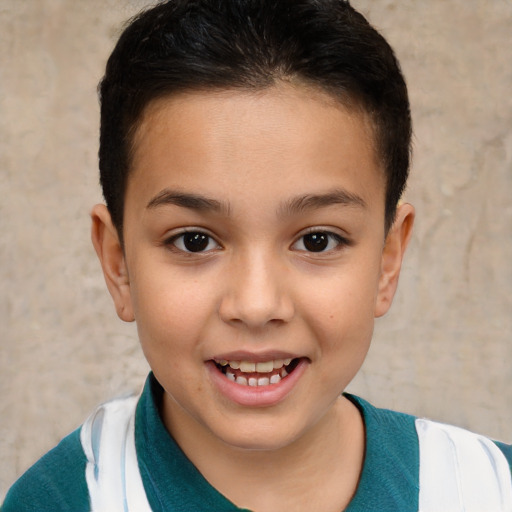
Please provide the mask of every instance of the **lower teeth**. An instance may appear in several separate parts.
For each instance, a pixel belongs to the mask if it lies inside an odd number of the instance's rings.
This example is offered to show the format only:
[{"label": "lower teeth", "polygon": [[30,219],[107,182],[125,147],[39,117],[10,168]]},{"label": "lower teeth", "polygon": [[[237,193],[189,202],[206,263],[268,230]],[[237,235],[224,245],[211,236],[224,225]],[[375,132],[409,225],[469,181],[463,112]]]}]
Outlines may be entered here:
[{"label": "lower teeth", "polygon": [[283,366],[277,373],[267,374],[264,376],[258,377],[253,374],[251,376],[237,375],[231,372],[229,366],[225,365],[217,364],[217,366],[227,379],[240,385],[254,387],[274,385],[279,383],[284,378],[296,367],[299,361],[298,359],[294,359],[287,367]]},{"label": "lower teeth", "polygon": [[[252,377],[247,378],[242,376],[239,376],[233,379],[234,375],[230,378],[227,372],[228,379],[233,380],[238,384],[252,387],[267,386],[271,384],[271,380],[267,377],[262,377],[258,378]],[[272,376],[273,380],[272,384],[275,384],[281,380],[281,376],[277,375]],[[278,380],[275,379],[277,376]]]},{"label": "lower teeth", "polygon": [[265,386],[277,384],[285,377],[289,374],[283,366],[280,374],[274,374],[269,377],[245,377],[241,375],[236,376],[232,373],[230,371],[226,371],[225,375],[227,379],[238,384],[252,387]]}]

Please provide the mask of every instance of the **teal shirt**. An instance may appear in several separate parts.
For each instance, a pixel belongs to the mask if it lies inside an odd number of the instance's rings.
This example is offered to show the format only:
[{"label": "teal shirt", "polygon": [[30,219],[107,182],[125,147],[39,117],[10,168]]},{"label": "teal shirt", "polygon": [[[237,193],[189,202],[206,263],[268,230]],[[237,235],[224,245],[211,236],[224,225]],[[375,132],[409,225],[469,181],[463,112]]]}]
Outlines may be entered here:
[{"label": "teal shirt", "polygon": [[[413,416],[373,407],[365,401],[351,395],[346,395],[362,412],[366,429],[366,448],[364,465],[357,492],[345,512],[416,512],[418,508],[419,474],[419,447]],[[151,507],[155,512],[242,511],[210,485],[187,458],[164,427],[158,412],[163,390],[151,373],[136,409],[135,436],[139,467],[147,497]],[[88,489],[85,480],[85,457],[80,442],[78,429],[67,437],[23,475],[11,488],[2,507],[2,512],[49,511],[89,511]],[[511,464],[512,447],[497,443]]]}]

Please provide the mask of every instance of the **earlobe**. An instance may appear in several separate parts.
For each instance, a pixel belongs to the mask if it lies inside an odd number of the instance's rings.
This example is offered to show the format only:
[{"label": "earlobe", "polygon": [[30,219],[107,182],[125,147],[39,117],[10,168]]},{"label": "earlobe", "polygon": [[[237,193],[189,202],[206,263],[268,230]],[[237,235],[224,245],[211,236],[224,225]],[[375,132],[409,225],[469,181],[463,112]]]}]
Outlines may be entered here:
[{"label": "earlobe", "polygon": [[124,321],[129,322],[134,321],[134,316],[132,304],[129,278],[123,249],[121,245],[117,231],[112,222],[110,214],[106,206],[102,204],[98,204],[93,209],[91,213],[92,224],[91,229],[91,236],[92,242],[101,264],[107,287],[112,297],[118,316]]},{"label": "earlobe", "polygon": [[381,267],[375,311],[375,317],[383,316],[389,309],[397,288],[403,257],[411,236],[415,214],[414,207],[407,202],[398,206],[395,221],[388,234],[382,254]]}]

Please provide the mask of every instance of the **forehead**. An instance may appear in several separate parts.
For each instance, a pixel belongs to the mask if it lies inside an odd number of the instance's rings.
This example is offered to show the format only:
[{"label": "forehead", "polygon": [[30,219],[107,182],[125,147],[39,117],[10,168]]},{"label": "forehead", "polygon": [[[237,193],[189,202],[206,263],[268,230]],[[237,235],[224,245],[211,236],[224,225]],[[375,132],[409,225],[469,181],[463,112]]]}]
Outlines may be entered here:
[{"label": "forehead", "polygon": [[338,178],[342,178],[356,188],[359,195],[376,192],[384,198],[385,177],[375,153],[372,124],[368,116],[361,109],[349,108],[328,94],[316,88],[286,83],[260,91],[230,90],[186,93],[154,100],[145,110],[134,136],[131,168],[128,189],[135,187],[139,194],[144,189],[153,194],[166,187],[180,188],[195,187],[201,189],[216,182],[219,193],[255,185],[251,181],[265,182],[269,187],[273,183],[288,184],[290,191],[300,188],[321,190]]}]

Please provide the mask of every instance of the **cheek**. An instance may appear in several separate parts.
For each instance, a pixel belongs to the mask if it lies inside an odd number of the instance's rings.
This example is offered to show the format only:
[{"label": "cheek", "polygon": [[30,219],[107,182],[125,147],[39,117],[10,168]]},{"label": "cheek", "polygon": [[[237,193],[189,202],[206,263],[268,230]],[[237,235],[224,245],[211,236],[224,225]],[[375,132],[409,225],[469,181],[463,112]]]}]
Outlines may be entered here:
[{"label": "cheek", "polygon": [[144,349],[154,347],[172,352],[180,349],[184,345],[192,345],[200,339],[215,309],[215,299],[212,295],[213,286],[203,279],[196,279],[188,280],[178,273],[168,273],[156,271],[150,275],[146,274],[143,280],[137,280],[132,286],[132,299],[140,340]]},{"label": "cheek", "polygon": [[341,317],[352,318],[355,322],[360,317],[364,318],[367,314],[373,317],[373,311],[377,297],[379,278],[379,268],[378,263],[366,266],[354,266],[327,273],[321,277],[315,276],[310,279],[310,286],[306,287],[303,294],[303,299],[309,303],[311,308],[322,316],[328,314],[335,319]]},{"label": "cheek", "polygon": [[352,347],[365,353],[373,332],[375,303],[377,295],[378,279],[378,269],[374,265],[361,269],[354,268],[348,271],[329,276],[312,284],[308,289],[308,293],[303,293],[301,310],[308,321],[322,339],[324,343],[324,349],[329,348],[335,350],[341,346],[345,348]]}]

